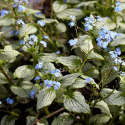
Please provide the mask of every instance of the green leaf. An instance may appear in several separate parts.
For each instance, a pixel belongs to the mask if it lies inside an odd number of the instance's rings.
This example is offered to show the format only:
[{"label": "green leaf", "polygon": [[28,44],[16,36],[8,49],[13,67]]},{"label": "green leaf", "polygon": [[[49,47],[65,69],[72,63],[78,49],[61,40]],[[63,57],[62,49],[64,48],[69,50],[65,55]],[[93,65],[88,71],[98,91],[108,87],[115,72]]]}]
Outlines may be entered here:
[{"label": "green leaf", "polygon": [[125,77],[123,76],[119,76],[120,78],[120,86],[123,91],[125,91]]},{"label": "green leaf", "polygon": [[53,119],[52,125],[72,125],[74,120],[73,119],[70,115],[69,113],[64,112],[61,114],[56,118],[54,118],[54,121]]},{"label": "green leaf", "polygon": [[77,8],[85,6],[88,6],[92,4],[97,3],[97,1],[87,1],[85,2],[81,2],[78,4],[74,6]]},{"label": "green leaf", "polygon": [[6,88],[2,85],[0,85],[0,99],[5,99],[3,98],[7,97],[8,94]]},{"label": "green leaf", "polygon": [[123,92],[122,92],[115,90],[113,91],[112,89],[104,88],[103,88],[101,92],[101,96],[104,98],[106,98],[104,101],[110,105],[114,105],[121,106],[125,104],[125,93]]},{"label": "green leaf", "polygon": [[[112,81],[117,77],[118,73],[118,71],[115,71],[110,68],[113,67],[114,63],[110,61],[111,62],[106,63],[102,68],[101,72],[101,76],[103,80],[103,85],[106,85]],[[120,68],[118,67],[117,67],[118,69]],[[108,73],[108,74],[107,75],[107,73]]]},{"label": "green leaf", "polygon": [[43,63],[54,62],[57,60],[57,54],[55,53],[41,53],[43,54],[39,54],[38,57],[38,61],[42,61]]},{"label": "green leaf", "polygon": [[36,14],[35,12],[34,16],[38,18],[44,19],[45,17],[45,16],[42,12],[42,15]]},{"label": "green leaf", "polygon": [[40,93],[38,95],[37,108],[38,109],[40,109],[49,105],[52,103],[56,96],[56,92],[53,88],[53,90],[51,89],[46,88],[42,89]]},{"label": "green leaf", "polygon": [[125,45],[125,34],[122,34],[124,35],[119,36],[114,40],[111,42],[111,46],[112,46]]},{"label": "green leaf", "polygon": [[7,17],[3,18],[0,17],[0,26],[5,25],[3,26],[8,26],[14,24],[15,22],[14,18]]},{"label": "green leaf", "polygon": [[100,79],[99,72],[99,71],[95,66],[88,62],[86,62],[82,69],[82,70],[84,74],[84,75],[89,76],[96,79]]},{"label": "green leaf", "polygon": [[[91,37],[87,35],[84,35],[79,37],[79,41],[78,42],[80,43],[78,43],[83,51],[87,54],[89,55],[87,56],[89,60],[90,59],[92,58],[97,59],[104,60],[104,58],[100,55],[99,54],[94,52],[94,50],[92,50],[94,47],[92,43],[92,38]],[[78,48],[78,46],[74,46],[73,48]],[[90,51],[91,51],[91,52],[90,53]]]},{"label": "green leaf", "polygon": [[59,33],[66,32],[67,28],[65,24],[64,23],[60,23],[56,25],[57,30]]},{"label": "green leaf", "polygon": [[1,73],[0,74],[0,84],[7,84],[8,82],[5,76]]},{"label": "green leaf", "polygon": [[98,108],[100,109],[102,113],[106,114],[112,118],[112,115],[111,114],[108,106],[107,103],[106,103],[102,100],[98,102],[97,102],[95,106],[93,107]]},{"label": "green leaf", "polygon": [[29,65],[24,65],[19,67],[15,70],[14,75],[16,78],[21,78],[32,77],[33,78],[35,74],[35,68],[33,66]]},{"label": "green leaf", "polygon": [[55,101],[58,103],[63,103],[64,97],[65,97],[63,93],[59,90],[56,90],[56,96]]},{"label": "green leaf", "polygon": [[99,22],[96,23],[96,26],[99,30],[101,27],[105,27],[109,29],[107,30],[112,30],[116,28],[116,26],[115,22],[110,19],[110,18],[105,17],[101,19],[103,19],[103,21]]},{"label": "green leaf", "polygon": [[66,112],[61,113],[58,117],[60,119],[64,122],[65,125],[72,125],[74,120],[72,117],[71,115],[70,117],[70,114]]},{"label": "green leaf", "polygon": [[84,79],[79,78],[78,77],[72,85],[71,88],[82,88],[86,86],[87,84]]},{"label": "green leaf", "polygon": [[104,114],[98,114],[90,118],[90,125],[105,125],[110,119],[110,117],[108,115]]},{"label": "green leaf", "polygon": [[60,23],[55,19],[43,19],[42,21],[46,23],[55,23],[53,22],[58,23]]},{"label": "green leaf", "polygon": [[79,75],[81,74],[79,73],[73,73],[75,74],[71,74],[59,77],[59,81],[61,82],[61,86],[64,87],[71,86]]},{"label": "green leaf", "polygon": [[72,55],[68,57],[59,57],[57,58],[60,64],[61,62],[61,64],[66,66],[70,69],[75,69],[73,70],[78,69],[79,66],[80,68],[81,63],[82,63],[80,58],[73,55]]},{"label": "green leaf", "polygon": [[62,11],[68,8],[68,5],[64,3],[63,4],[59,1],[55,1],[54,3],[53,1],[53,9],[55,13],[61,12]]},{"label": "green leaf", "polygon": [[30,8],[26,8],[25,13],[29,14],[33,14],[38,12],[42,12],[39,10],[35,10]]},{"label": "green leaf", "polygon": [[2,34],[3,36],[8,38],[12,36],[11,33],[10,35],[11,30],[15,29],[11,26],[2,26],[1,31],[2,32],[4,33]]},{"label": "green leaf", "polygon": [[25,35],[25,33],[28,34],[32,34],[36,32],[37,32],[37,27],[32,24],[25,24],[25,26],[21,27],[19,32],[19,36],[22,37],[26,36]]},{"label": "green leaf", "polygon": [[78,0],[67,0],[67,3],[74,4],[78,3],[80,1]]},{"label": "green leaf", "polygon": [[62,120],[58,118],[54,118],[54,119],[51,125],[65,125],[65,124]]},{"label": "green leaf", "polygon": [[25,98],[26,98],[30,97],[30,93],[32,89],[33,84],[32,83],[27,81],[24,81],[20,83],[20,86],[16,86],[12,85],[10,88],[12,92],[20,97]]},{"label": "green leaf", "polygon": [[33,122],[37,120],[37,118],[33,116],[27,116],[26,119],[26,125],[29,125]]},{"label": "green leaf", "polygon": [[17,117],[10,115],[5,115],[2,119],[1,121],[1,125],[15,125],[15,123],[17,119]]},{"label": "green leaf", "polygon": [[64,101],[64,105],[66,109],[73,112],[82,113],[90,113],[90,109],[88,104],[86,103],[83,95],[79,92],[74,92],[71,96],[67,95],[66,96]]},{"label": "green leaf", "polygon": [[60,12],[56,13],[56,16],[60,19],[65,19],[70,20],[70,17],[71,15],[76,16],[77,19],[82,18],[84,16],[83,11],[82,11],[78,9],[67,9],[65,10],[64,10]]},{"label": "green leaf", "polygon": [[15,57],[20,54],[18,51],[14,50],[4,50],[0,49],[0,59],[3,60],[9,60]]}]

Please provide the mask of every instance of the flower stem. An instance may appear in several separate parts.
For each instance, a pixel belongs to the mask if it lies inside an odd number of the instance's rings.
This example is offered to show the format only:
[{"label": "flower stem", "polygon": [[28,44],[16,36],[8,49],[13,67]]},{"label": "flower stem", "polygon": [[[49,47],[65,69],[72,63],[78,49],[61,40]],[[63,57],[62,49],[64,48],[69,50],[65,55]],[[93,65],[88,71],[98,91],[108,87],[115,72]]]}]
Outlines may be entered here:
[{"label": "flower stem", "polygon": [[[117,26],[117,12],[114,11],[114,21],[116,24],[116,28]],[[117,0],[114,0],[114,7],[116,7],[116,3],[115,5],[116,1]]]},{"label": "flower stem", "polygon": [[6,78],[10,84],[11,85],[13,85],[13,83],[11,79],[4,70],[3,67],[0,66],[0,69],[3,74]]}]

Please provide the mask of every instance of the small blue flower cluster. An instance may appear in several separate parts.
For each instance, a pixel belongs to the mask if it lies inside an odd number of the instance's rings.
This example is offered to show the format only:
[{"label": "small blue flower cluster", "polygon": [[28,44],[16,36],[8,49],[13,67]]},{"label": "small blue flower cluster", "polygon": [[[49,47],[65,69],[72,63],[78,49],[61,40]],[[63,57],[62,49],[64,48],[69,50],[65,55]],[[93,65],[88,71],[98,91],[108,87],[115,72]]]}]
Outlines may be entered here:
[{"label": "small blue flower cluster", "polygon": [[122,4],[119,2],[114,3],[116,4],[115,11],[115,12],[119,12],[124,10],[123,9],[120,5]]},{"label": "small blue flower cluster", "polygon": [[17,21],[18,26],[19,25],[20,25],[24,26],[25,24],[23,20],[19,19]]},{"label": "small blue flower cluster", "polygon": [[13,104],[14,102],[12,98],[11,100],[9,96],[6,100],[7,103],[9,104]]},{"label": "small blue flower cluster", "polygon": [[47,47],[47,43],[43,41],[40,41],[41,44],[45,47]]},{"label": "small blue flower cluster", "polygon": [[19,5],[18,7],[18,11],[21,12],[25,11],[26,9],[23,5]]},{"label": "small blue flower cluster", "polygon": [[26,39],[22,40],[20,42],[21,46],[22,45],[26,44]]},{"label": "small blue flower cluster", "polygon": [[42,78],[40,76],[36,76],[34,80],[35,81],[40,80]]},{"label": "small blue flower cluster", "polygon": [[70,44],[70,46],[74,46],[78,43],[78,39],[76,38],[77,39],[72,39],[67,42]]},{"label": "small blue flower cluster", "polygon": [[2,11],[1,9],[1,17],[3,17],[9,13],[7,10],[3,9]]},{"label": "small blue flower cluster", "polygon": [[56,70],[47,71],[47,73],[50,73],[55,75],[55,77],[59,77],[60,73],[60,69],[54,69]]},{"label": "small blue flower cluster", "polygon": [[31,90],[30,95],[31,98],[34,98],[35,93],[36,94],[35,90]]},{"label": "small blue flower cluster", "polygon": [[60,54],[60,51],[57,51],[56,54]]},{"label": "small blue flower cluster", "polygon": [[49,40],[49,37],[45,35],[43,35],[43,38]]},{"label": "small blue flower cluster", "polygon": [[18,35],[19,33],[19,31],[13,30],[11,30],[10,33],[11,35],[15,35],[13,34]]},{"label": "small blue flower cluster", "polygon": [[46,23],[41,20],[39,20],[38,23],[41,27],[45,26]]},{"label": "small blue flower cluster", "polygon": [[44,84],[48,87],[46,88],[51,88],[53,86],[55,90],[59,89],[61,84],[62,83],[50,80],[44,80]]},{"label": "small blue flower cluster", "polygon": [[103,48],[107,48],[108,44],[118,36],[123,35],[121,33],[117,33],[112,31],[110,31],[106,28],[105,27],[101,27],[99,34],[99,37],[96,39],[97,43],[98,46]]},{"label": "small blue flower cluster", "polygon": [[29,44],[32,45],[35,43],[33,42],[38,42],[38,40],[37,36],[33,35],[30,35],[29,40]]},{"label": "small blue flower cluster", "polygon": [[64,0],[65,4],[67,1],[68,0]]},{"label": "small blue flower cluster", "polygon": [[94,79],[90,77],[86,77],[88,78],[85,78],[85,82],[87,83],[94,82]]},{"label": "small blue flower cluster", "polygon": [[43,67],[43,62],[38,62],[40,63],[36,64],[35,69],[42,69]]},{"label": "small blue flower cluster", "polygon": [[[91,17],[88,17],[84,18],[85,22],[84,27],[85,27],[85,31],[88,31],[93,29],[93,26],[95,26],[95,20],[96,22],[95,18]],[[99,16],[96,16],[98,22],[101,22],[102,20],[103,19]]]},{"label": "small blue flower cluster", "polygon": [[86,23],[84,24],[85,28],[85,31],[88,31],[93,29],[93,26],[95,26],[94,22],[95,24],[95,19],[91,17],[88,17],[84,18],[84,19]]},{"label": "small blue flower cluster", "polygon": [[71,27],[75,26],[75,22],[76,18],[75,16],[70,16],[71,22],[69,23],[70,27]]}]

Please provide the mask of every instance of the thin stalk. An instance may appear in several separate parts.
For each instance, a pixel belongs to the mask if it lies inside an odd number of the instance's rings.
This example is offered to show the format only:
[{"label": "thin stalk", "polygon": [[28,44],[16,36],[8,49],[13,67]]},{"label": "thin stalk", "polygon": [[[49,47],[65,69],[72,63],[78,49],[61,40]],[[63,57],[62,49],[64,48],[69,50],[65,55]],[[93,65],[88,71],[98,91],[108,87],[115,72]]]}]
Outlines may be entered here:
[{"label": "thin stalk", "polygon": [[15,116],[19,116],[20,115],[12,111],[5,111],[7,110],[0,109],[0,112],[3,112],[8,113]]},{"label": "thin stalk", "polygon": [[50,113],[47,107],[45,107],[44,110],[46,114],[47,115],[51,114]]},{"label": "thin stalk", "polygon": [[107,9],[109,8],[110,0],[106,0],[105,11],[105,17],[107,14]]},{"label": "thin stalk", "polygon": [[[62,111],[66,109],[64,108],[62,108],[46,116],[46,119],[49,118]],[[34,125],[38,122],[40,122],[44,119],[42,118],[38,119],[40,120],[35,121],[29,125]]]},{"label": "thin stalk", "polygon": [[[116,28],[117,26],[117,12],[114,11],[114,21],[116,24]],[[116,3],[115,5],[116,1],[117,0],[114,0],[114,8],[116,7]]]},{"label": "thin stalk", "polygon": [[79,72],[82,72],[81,69],[82,71],[82,68],[87,60],[87,56],[86,56],[79,69]]},{"label": "thin stalk", "polygon": [[[37,27],[38,27],[41,32],[45,35],[48,36],[48,34],[41,28],[39,28],[41,27],[32,20],[25,14],[26,18]],[[55,47],[55,46],[51,38],[49,36],[49,40],[52,46]]]},{"label": "thin stalk", "polygon": [[13,85],[13,83],[11,79],[0,65],[0,69],[3,74],[6,78],[10,84],[11,85]]}]

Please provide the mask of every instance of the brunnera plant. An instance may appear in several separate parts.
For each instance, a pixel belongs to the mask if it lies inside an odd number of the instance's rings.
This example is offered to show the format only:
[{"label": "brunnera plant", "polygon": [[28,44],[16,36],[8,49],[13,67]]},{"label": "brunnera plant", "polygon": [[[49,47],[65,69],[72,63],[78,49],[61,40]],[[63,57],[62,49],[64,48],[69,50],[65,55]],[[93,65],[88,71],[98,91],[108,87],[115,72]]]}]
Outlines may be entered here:
[{"label": "brunnera plant", "polygon": [[[0,3],[1,10],[0,25],[0,111],[1,125],[17,125],[21,124],[32,125],[84,125],[115,125],[113,124],[123,125],[125,120],[125,71],[124,73],[125,65],[124,59],[125,43],[124,41],[125,37],[125,23],[124,14],[125,4],[123,0],[117,1],[116,0],[96,1],[68,0],[50,0],[50,5],[51,9],[49,18],[39,10],[35,10],[30,7],[28,0],[2,0]],[[41,1],[37,0],[36,3]]]}]

